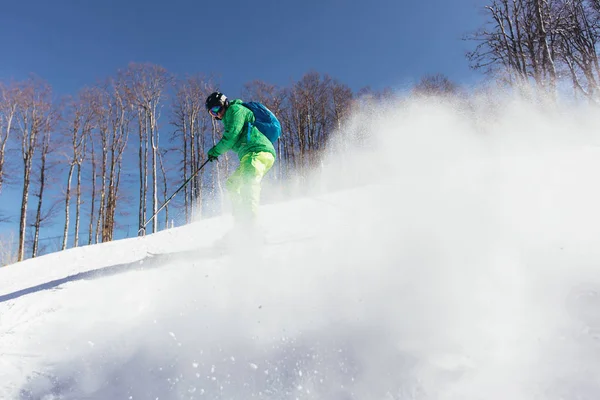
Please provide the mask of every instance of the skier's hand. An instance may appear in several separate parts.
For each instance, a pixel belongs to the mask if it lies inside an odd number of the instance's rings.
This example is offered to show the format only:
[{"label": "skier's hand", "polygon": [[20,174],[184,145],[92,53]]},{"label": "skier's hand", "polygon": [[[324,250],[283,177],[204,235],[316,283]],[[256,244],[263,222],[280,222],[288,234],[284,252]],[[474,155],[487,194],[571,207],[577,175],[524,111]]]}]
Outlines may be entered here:
[{"label": "skier's hand", "polygon": [[209,161],[211,162],[217,160],[218,156],[216,153],[215,148],[216,147],[214,147],[210,149],[207,154],[208,158]]}]

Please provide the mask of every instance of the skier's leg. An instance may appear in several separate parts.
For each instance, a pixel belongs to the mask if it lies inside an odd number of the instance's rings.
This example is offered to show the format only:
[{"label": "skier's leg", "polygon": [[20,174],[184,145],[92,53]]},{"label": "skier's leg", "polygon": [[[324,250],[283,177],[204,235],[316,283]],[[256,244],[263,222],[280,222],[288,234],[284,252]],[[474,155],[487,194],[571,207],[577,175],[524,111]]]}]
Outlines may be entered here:
[{"label": "skier's leg", "polygon": [[234,219],[238,219],[240,216],[242,211],[242,207],[241,188],[243,184],[244,179],[243,175],[245,170],[242,168],[242,164],[240,161],[240,165],[232,175],[227,179],[226,184],[232,207],[232,212]]},{"label": "skier's leg", "polygon": [[216,242],[216,246],[226,248],[236,245],[241,233],[240,230],[240,220],[243,210],[242,211],[243,205],[241,199],[241,188],[244,181],[243,177],[244,171],[240,162],[240,165],[226,181],[226,186],[231,203],[232,209],[232,213],[234,220],[234,227]]},{"label": "skier's leg", "polygon": [[257,217],[260,200],[261,184],[262,179],[266,173],[270,170],[274,162],[274,156],[267,152],[246,154],[240,161],[240,165],[236,170],[228,179],[226,183],[229,195],[231,199],[235,226],[233,230],[227,234],[219,241],[219,245],[226,247],[231,246],[240,246],[251,247],[262,240],[257,224]]},{"label": "skier's leg", "polygon": [[242,204],[243,217],[250,226],[255,226],[258,215],[258,211],[260,203],[261,187],[261,183],[264,176],[271,168],[275,160],[273,154],[266,152],[261,152],[257,153],[251,153],[249,159],[245,160],[243,167],[244,171],[243,176],[243,182],[240,188],[240,196]]}]

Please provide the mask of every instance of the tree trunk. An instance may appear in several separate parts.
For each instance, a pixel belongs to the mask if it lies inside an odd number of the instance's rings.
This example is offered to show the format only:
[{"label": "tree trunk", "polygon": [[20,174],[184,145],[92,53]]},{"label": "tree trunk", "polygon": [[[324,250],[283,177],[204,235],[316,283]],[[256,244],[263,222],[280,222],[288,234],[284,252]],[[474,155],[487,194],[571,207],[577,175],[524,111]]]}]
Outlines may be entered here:
[{"label": "tree trunk", "polygon": [[[73,247],[78,247],[79,238],[80,230],[80,222],[82,190],[81,191],[82,181],[81,176],[82,164],[77,162],[77,174],[76,197],[76,210],[75,221],[74,234]],[[91,203],[92,211],[93,215],[93,196],[92,198],[92,205]]]},{"label": "tree trunk", "polygon": [[101,132],[102,142],[102,153],[100,177],[101,181],[101,185],[99,202],[98,215],[96,222],[96,242],[104,242],[104,235],[103,224],[106,214],[107,181],[107,159],[108,155],[107,146],[107,142],[108,128],[107,128]]},{"label": "tree trunk", "polygon": [[544,20],[543,13],[543,0],[535,0],[536,10],[536,14],[539,32],[539,39],[541,42],[544,54],[544,66],[545,70],[549,72],[550,78],[550,90],[554,91],[556,88],[556,70],[553,58],[548,41],[548,35],[546,29],[546,24]]},{"label": "tree trunk", "polygon": [[25,90],[21,112],[22,155],[23,161],[23,186],[21,206],[19,234],[18,262],[24,260],[25,256],[25,242],[27,223],[27,214],[32,165],[35,152],[38,145],[37,138],[39,127],[39,120],[36,101],[35,103],[35,90],[33,86],[24,88]]},{"label": "tree trunk", "polygon": [[42,213],[43,197],[45,185],[46,177],[46,161],[47,155],[49,148],[49,133],[47,133],[46,143],[44,143],[41,156],[40,177],[40,186],[38,194],[38,203],[36,213],[36,217],[34,225],[34,237],[32,253],[32,258],[37,257],[39,244],[39,234],[41,226],[42,218]]},{"label": "tree trunk", "polygon": [[73,173],[74,173],[75,163],[71,162],[69,168],[65,197],[65,222],[63,232],[63,242],[61,248],[62,250],[66,250],[67,248],[69,224],[70,222],[70,208],[71,188],[71,184]]},{"label": "tree trunk", "polygon": [[[164,166],[163,159],[163,158],[160,153],[158,153],[158,157],[162,175],[163,181],[163,203],[165,203],[168,198],[168,187],[167,174]],[[168,204],[167,204],[164,209],[165,209],[165,229],[169,229],[169,208]]]},{"label": "tree trunk", "polygon": [[141,108],[138,108],[138,116],[139,138],[139,149],[138,153],[139,169],[139,227],[142,231],[142,235],[146,234],[143,225],[146,219],[145,200],[145,187],[144,183],[146,179],[146,173],[144,151],[144,145],[146,134],[145,135],[144,120],[143,113]]},{"label": "tree trunk", "polygon": [[[156,114],[155,116],[156,111],[153,105],[150,111],[150,122],[151,134],[150,134],[152,154],[152,186],[153,192],[152,207],[153,215],[156,215],[158,208],[158,183],[157,168],[158,170],[157,161],[158,137],[156,122],[155,123]],[[157,215],[153,221],[153,233],[158,232],[158,220]]]},{"label": "tree trunk", "polygon": [[24,167],[23,184],[22,198],[21,202],[20,219],[19,238],[18,261],[24,260],[25,254],[25,243],[27,211],[30,180],[30,173],[31,167],[29,162],[25,161]]},{"label": "tree trunk", "polygon": [[[0,172],[0,191],[1,193],[4,177],[4,173],[5,155],[6,147],[12,127],[12,123],[16,110],[16,101],[14,92],[5,91],[0,99]],[[5,122],[3,123],[3,118]]]},{"label": "tree trunk", "polygon": [[[93,243],[94,233],[94,220],[95,214],[96,192],[97,167],[96,163],[94,141],[90,139],[91,153],[91,171],[92,175],[91,180],[92,188],[91,186],[90,205],[90,217],[88,229],[88,245],[91,245]],[[80,209],[80,183],[78,178],[77,210],[76,227],[79,221]]]}]

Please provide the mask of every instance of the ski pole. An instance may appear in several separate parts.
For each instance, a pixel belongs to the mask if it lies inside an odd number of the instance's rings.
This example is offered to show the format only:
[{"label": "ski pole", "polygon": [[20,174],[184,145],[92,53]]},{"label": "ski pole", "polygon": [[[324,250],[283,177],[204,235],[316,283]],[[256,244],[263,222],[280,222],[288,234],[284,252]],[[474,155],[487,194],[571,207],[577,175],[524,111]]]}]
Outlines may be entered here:
[{"label": "ski pole", "polygon": [[145,231],[145,228],[148,223],[153,220],[160,211],[170,202],[172,198],[174,198],[176,194],[184,188],[194,176],[198,174],[198,173],[208,162],[213,160],[207,159],[183,184],[168,198],[165,202],[142,226],[138,231],[139,236],[140,232]]}]

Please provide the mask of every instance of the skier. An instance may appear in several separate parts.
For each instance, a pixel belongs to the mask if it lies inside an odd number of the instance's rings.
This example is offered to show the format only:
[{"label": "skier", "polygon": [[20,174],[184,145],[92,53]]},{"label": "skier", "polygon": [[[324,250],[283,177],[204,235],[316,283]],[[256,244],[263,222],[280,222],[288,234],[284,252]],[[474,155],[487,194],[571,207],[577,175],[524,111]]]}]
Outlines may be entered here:
[{"label": "skier", "polygon": [[236,152],[239,158],[239,165],[235,172],[227,179],[226,186],[231,200],[235,225],[233,234],[241,234],[256,237],[258,232],[257,220],[261,189],[261,182],[266,173],[270,170],[274,163],[276,155],[275,149],[271,141],[253,125],[255,121],[254,113],[243,105],[240,99],[229,101],[223,93],[214,92],[207,97],[205,105],[207,110],[212,117],[223,122],[224,128],[223,136],[216,145],[209,150],[207,154],[210,161],[214,161],[221,155],[230,150]]}]

